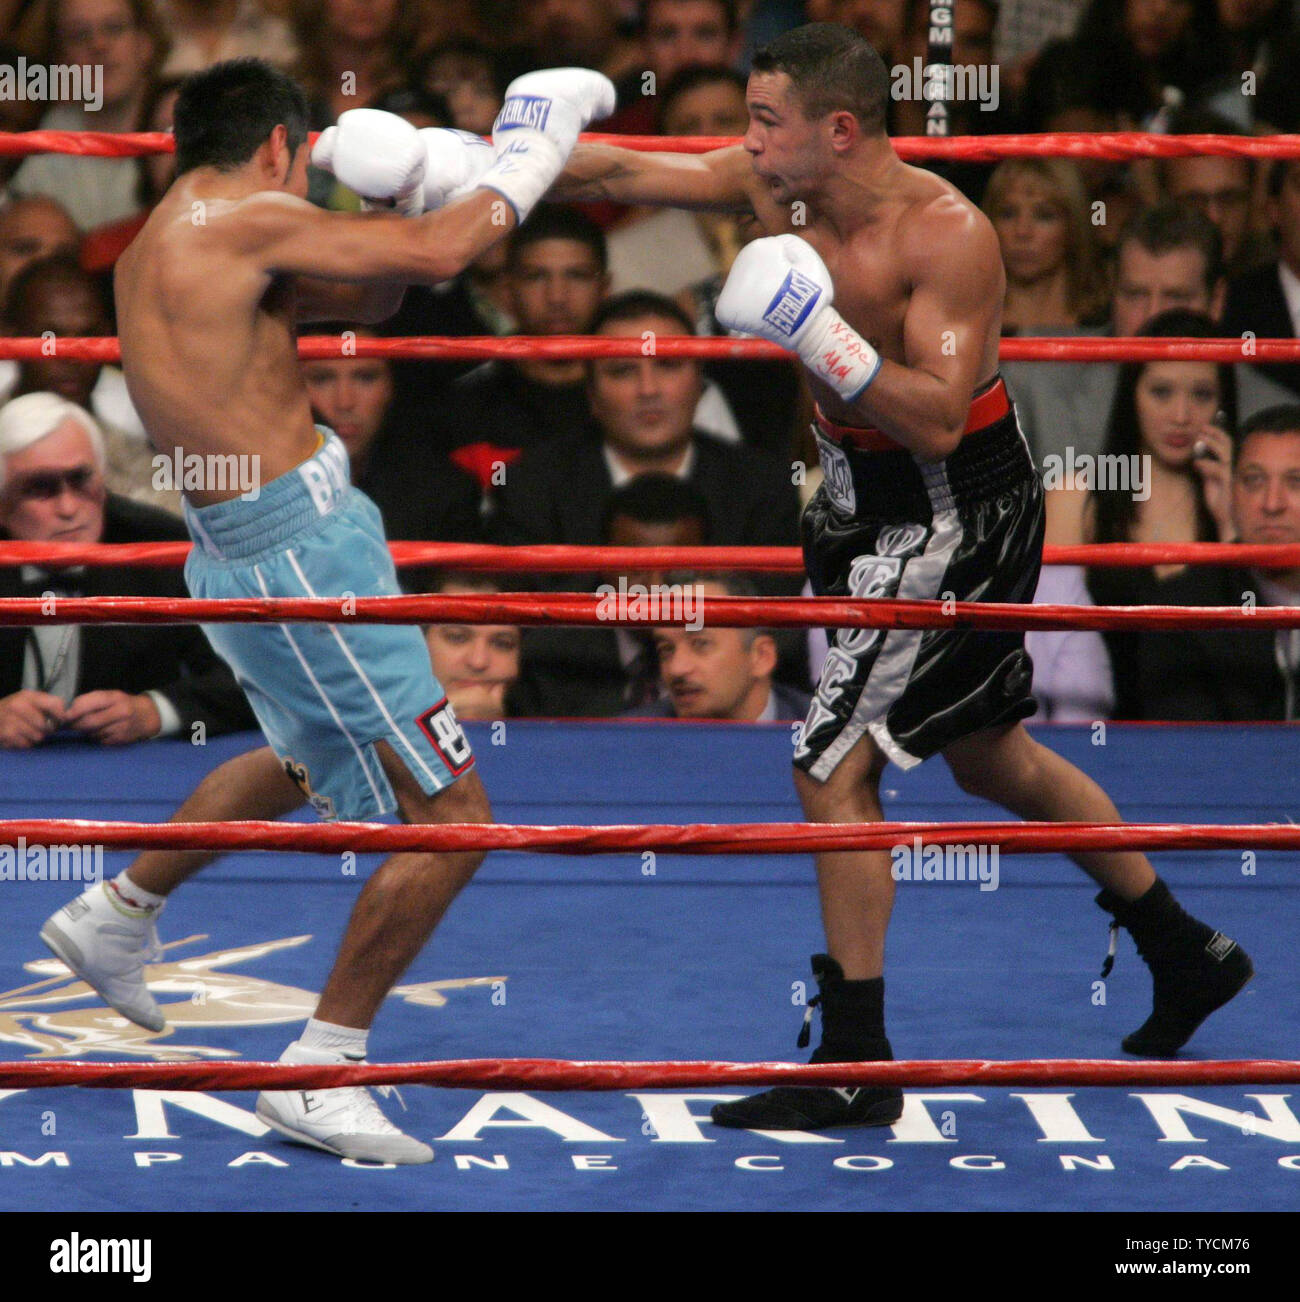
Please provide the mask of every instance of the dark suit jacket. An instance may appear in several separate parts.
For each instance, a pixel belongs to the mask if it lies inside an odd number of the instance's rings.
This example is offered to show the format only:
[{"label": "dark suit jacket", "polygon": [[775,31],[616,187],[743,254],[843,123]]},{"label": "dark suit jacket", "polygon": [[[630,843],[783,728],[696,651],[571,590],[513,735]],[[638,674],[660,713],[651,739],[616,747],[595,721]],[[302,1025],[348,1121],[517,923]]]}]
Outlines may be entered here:
[{"label": "dark suit jacket", "polygon": [[520,715],[537,717],[578,718],[615,716],[627,708],[631,684],[628,672],[622,662],[613,628],[560,628],[532,627],[523,630],[521,674],[511,697]]},{"label": "dark suit jacket", "polygon": [[[591,432],[558,440],[523,454],[508,470],[488,525],[489,541],[511,545],[537,543],[599,545],[604,507],[613,487],[600,438]],[[797,545],[799,504],[787,465],[765,454],[697,432],[695,436],[696,460],[689,481],[706,497],[711,515],[710,543],[718,545]],[[615,640],[607,630],[536,629],[524,641],[524,665],[532,687],[525,696],[528,712],[562,717],[617,714],[625,705],[626,676],[619,662]],[[798,631],[779,630],[776,635],[781,660],[777,675],[788,681],[807,682],[806,640]],[[797,575],[755,575],[756,587],[773,595],[798,593],[802,583]],[[565,575],[540,577],[537,586],[563,590],[590,589],[599,578]]]},{"label": "dark suit jacket", "polygon": [[[1151,719],[1218,721],[1277,720],[1284,718],[1285,685],[1275,657],[1277,633],[1270,630],[1231,629],[1181,632],[1142,632],[1137,635],[1138,675],[1143,717]],[[1242,605],[1243,593],[1259,591],[1258,581],[1249,570],[1226,567],[1192,566],[1172,578],[1157,582],[1151,599],[1164,605]]]},{"label": "dark suit jacket", "polygon": [[[182,734],[202,720],[209,736],[257,727],[243,693],[198,626],[84,625],[81,634],[77,694],[100,690],[119,690],[133,695],[156,690],[169,700],[180,717]],[[43,581],[40,589],[73,586],[84,596],[124,595],[158,597],[187,597],[181,570],[123,566],[108,568],[86,568],[80,575],[54,576]],[[165,511],[110,494],[106,503],[103,543],[188,540],[185,524]],[[0,627],[0,697],[20,690],[28,629],[23,627]],[[19,567],[0,568],[0,596],[31,595],[23,589]]]},{"label": "dark suit jacket", "polygon": [[379,507],[388,540],[476,542],[481,540],[480,493],[473,478],[448,460],[446,454],[435,446],[427,428],[412,409],[390,411],[355,482]]},{"label": "dark suit jacket", "polygon": [[[801,720],[806,717],[812,699],[810,694],[777,682],[772,682],[772,694],[775,700],[777,721],[790,721]],[[624,711],[623,716],[629,718],[678,718],[671,698],[665,698],[645,706]]]},{"label": "dark suit jacket", "polygon": [[[588,433],[557,440],[524,454],[508,471],[488,522],[489,539],[504,544],[554,543],[595,545],[600,543],[603,511],[613,487],[600,438]],[[710,542],[717,545],[797,545],[799,502],[788,465],[742,445],[730,444],[698,432],[693,437],[697,457],[688,481],[703,494],[709,505],[711,520]]]},{"label": "dark suit jacket", "polygon": [[[494,334],[493,325],[480,316],[468,288],[468,277],[463,275],[437,288],[418,285],[408,286],[399,311],[379,328],[385,337],[427,336],[481,336]],[[472,360],[444,361],[414,359],[390,362],[395,380],[398,405],[433,415],[437,421],[433,436],[444,452],[449,445],[450,429],[438,418],[451,383],[480,364]]]},{"label": "dark suit jacket", "polygon": [[[1224,336],[1239,335],[1248,330],[1253,332],[1257,338],[1294,338],[1295,333],[1279,278],[1278,263],[1274,261],[1244,274],[1230,282],[1223,317],[1223,332]],[[1300,363],[1271,364],[1262,368],[1267,375],[1300,395]]]},{"label": "dark suit jacket", "polygon": [[495,359],[481,365],[457,380],[448,391],[445,412],[440,418],[450,426],[450,439],[455,448],[484,444],[503,450],[526,449],[586,429],[590,418],[585,381],[559,386],[544,385],[528,378],[517,366]]}]

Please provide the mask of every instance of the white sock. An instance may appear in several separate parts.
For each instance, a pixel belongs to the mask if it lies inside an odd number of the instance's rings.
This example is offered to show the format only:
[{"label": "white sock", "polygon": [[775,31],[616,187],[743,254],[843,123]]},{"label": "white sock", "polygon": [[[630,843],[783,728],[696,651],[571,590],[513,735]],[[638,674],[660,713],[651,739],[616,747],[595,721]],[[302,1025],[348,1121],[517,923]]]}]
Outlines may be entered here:
[{"label": "white sock", "polygon": [[367,1049],[368,1029],[359,1029],[344,1027],[310,1018],[298,1042],[303,1047],[321,1050],[332,1050],[354,1060],[364,1059]]},{"label": "white sock", "polygon": [[134,883],[129,877],[127,872],[123,871],[115,878],[105,883],[105,888],[113,904],[123,912],[134,917],[147,917],[157,912],[165,904],[166,897],[145,890]]}]

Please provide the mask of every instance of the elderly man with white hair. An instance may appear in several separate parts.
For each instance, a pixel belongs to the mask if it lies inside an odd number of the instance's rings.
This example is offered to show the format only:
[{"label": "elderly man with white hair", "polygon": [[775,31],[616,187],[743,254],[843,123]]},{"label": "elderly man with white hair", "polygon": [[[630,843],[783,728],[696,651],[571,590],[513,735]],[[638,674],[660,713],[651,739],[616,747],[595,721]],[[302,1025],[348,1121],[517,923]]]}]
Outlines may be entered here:
[{"label": "elderly man with white hair", "polygon": [[[242,692],[197,626],[55,626],[0,629],[0,747],[26,749],[65,729],[105,744],[119,744],[161,736],[212,735],[256,726]],[[34,392],[0,406],[0,534],[11,540],[80,543],[185,540],[185,526],[169,513],[108,493],[104,480],[105,451],[99,426],[86,410],[54,394]],[[45,570],[28,565],[0,569],[0,596],[55,594],[178,597],[186,595],[179,570],[122,567]]]}]

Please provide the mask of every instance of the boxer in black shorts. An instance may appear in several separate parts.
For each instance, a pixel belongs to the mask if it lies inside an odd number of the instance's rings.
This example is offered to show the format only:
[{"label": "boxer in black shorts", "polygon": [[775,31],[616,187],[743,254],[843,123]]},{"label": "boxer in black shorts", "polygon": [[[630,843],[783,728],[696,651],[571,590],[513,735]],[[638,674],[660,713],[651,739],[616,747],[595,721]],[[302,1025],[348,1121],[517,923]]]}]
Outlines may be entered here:
[{"label": "boxer in black shorts", "polygon": [[[815,23],[786,33],[755,55],[746,93],[751,121],[742,145],[702,155],[643,153],[596,145],[576,149],[553,197],[731,211],[768,233],[740,250],[715,308],[718,321],[732,330],[769,340],[798,355],[818,405],[817,437],[825,479],[804,516],[805,555],[816,592],[847,596],[1029,602],[1036,588],[1043,532],[1042,493],[997,365],[1005,278],[996,235],[985,216],[949,183],[900,161],[884,129],[891,77],[875,50],[847,27]],[[1116,806],[1092,779],[1029,736],[1031,665],[1020,634],[952,629],[836,631],[795,757],[794,781],[807,819],[822,823],[882,821],[878,782],[889,761],[907,767],[940,753],[963,789],[1032,820],[1118,823]],[[1097,901],[1131,932],[1154,977],[1153,1015],[1123,1043],[1132,1054],[1171,1056],[1211,1012],[1229,1000],[1253,974],[1250,960],[1235,942],[1187,915],[1139,852],[1077,852],[1072,859],[1103,888]],[[813,957],[823,1032],[814,1062],[891,1059],[884,1023],[884,947],[895,887],[886,851],[819,853],[816,868],[829,953]],[[713,1108],[714,1123],[758,1130],[892,1124],[902,1113],[900,1089],[781,1088]]]},{"label": "boxer in black shorts", "polygon": [[[1000,376],[976,395],[963,439],[947,461],[924,465],[878,430],[834,424],[819,411],[814,425],[826,478],[802,518],[804,553],[811,586],[821,596],[1031,603],[1037,585],[1043,536],[1043,489]],[[822,781],[865,731],[899,767],[909,768],[972,732],[1029,717],[1037,708],[1030,694],[1032,667],[1020,631],[830,629],[827,662],[795,755],[796,767]]]}]

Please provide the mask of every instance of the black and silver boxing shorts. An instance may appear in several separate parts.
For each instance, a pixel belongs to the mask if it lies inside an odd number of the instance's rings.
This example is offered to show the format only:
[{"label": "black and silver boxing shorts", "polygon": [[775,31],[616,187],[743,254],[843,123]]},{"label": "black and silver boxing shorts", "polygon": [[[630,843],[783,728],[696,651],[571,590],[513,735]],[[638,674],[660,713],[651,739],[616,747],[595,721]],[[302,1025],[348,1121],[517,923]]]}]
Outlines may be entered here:
[{"label": "black and silver boxing shorts", "polygon": [[[956,450],[944,460],[922,463],[879,431],[832,424],[819,411],[815,429],[825,479],[802,516],[804,558],[814,593],[838,597],[1031,603],[1039,576],[1044,529],[1043,489],[1006,388],[999,375],[974,396],[966,431]],[[886,756],[907,769],[971,733],[1033,715],[1032,666],[1021,632],[957,629],[915,630],[828,629],[829,652],[793,759],[797,767],[823,782],[863,734],[868,732]]]}]

